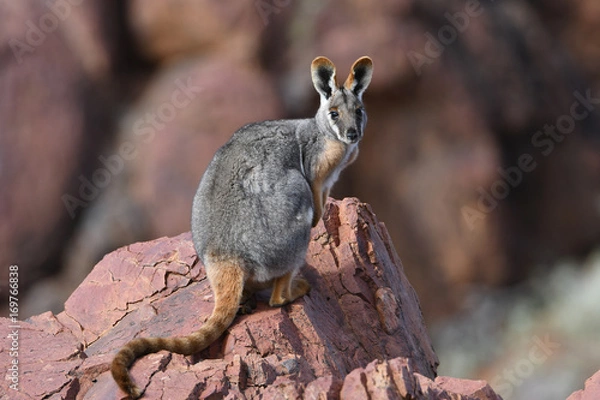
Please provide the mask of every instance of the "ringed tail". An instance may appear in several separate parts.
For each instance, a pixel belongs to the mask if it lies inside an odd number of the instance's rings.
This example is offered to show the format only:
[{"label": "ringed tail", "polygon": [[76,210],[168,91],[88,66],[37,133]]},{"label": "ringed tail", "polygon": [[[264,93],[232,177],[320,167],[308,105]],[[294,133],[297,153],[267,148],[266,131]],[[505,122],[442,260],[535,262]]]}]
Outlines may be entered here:
[{"label": "ringed tail", "polygon": [[219,338],[232,323],[237,313],[242,296],[245,279],[243,268],[237,263],[227,262],[229,263],[220,262],[213,265],[207,269],[207,274],[215,296],[215,304],[212,314],[200,329],[187,336],[179,337],[137,338],[130,341],[120,350],[112,361],[111,372],[114,379],[121,390],[133,399],[139,398],[144,393],[134,383],[128,370],[135,360],[145,355],[164,350],[183,355],[191,355],[203,350]]}]

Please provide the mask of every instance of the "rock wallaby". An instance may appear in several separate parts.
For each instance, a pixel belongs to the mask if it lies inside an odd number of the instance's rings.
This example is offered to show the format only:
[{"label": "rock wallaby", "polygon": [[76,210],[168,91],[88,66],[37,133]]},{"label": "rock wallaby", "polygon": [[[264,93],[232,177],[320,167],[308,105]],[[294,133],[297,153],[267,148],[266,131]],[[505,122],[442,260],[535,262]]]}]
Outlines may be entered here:
[{"label": "rock wallaby", "polygon": [[314,118],[293,120],[276,120],[249,124],[236,131],[228,142],[218,150],[203,176],[193,202],[192,217],[192,232],[195,248],[205,267],[215,298],[214,311],[200,329],[185,337],[137,338],[124,345],[113,360],[111,370],[116,383],[130,398],[139,398],[143,392],[132,381],[127,368],[139,357],[162,350],[188,355],[201,351],[220,337],[233,321],[242,303],[258,290],[272,288],[269,304],[275,307],[285,305],[310,291],[310,283],[296,275],[304,262],[311,230],[321,218],[329,191],[343,169],[355,160],[367,120],[361,97],[371,81],[373,67],[370,57],[362,57],[356,61],[343,85],[337,86],[335,65],[326,57],[317,57],[311,64],[312,83],[320,96],[320,106]]}]

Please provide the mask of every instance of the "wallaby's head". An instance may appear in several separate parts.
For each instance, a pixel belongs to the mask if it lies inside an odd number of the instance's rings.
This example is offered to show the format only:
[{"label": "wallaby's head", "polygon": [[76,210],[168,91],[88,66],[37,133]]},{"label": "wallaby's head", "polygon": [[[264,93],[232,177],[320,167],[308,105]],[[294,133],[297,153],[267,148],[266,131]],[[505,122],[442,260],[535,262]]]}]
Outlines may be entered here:
[{"label": "wallaby's head", "polygon": [[361,57],[353,65],[349,75],[342,86],[338,86],[336,80],[336,70],[334,64],[325,57],[318,57],[312,61],[311,70],[312,80],[315,88],[320,95],[320,107],[315,118],[320,129],[331,133],[339,140],[349,144],[358,142],[362,138],[367,119],[367,116],[362,103],[362,96],[371,80],[373,70],[372,61],[369,57]]}]

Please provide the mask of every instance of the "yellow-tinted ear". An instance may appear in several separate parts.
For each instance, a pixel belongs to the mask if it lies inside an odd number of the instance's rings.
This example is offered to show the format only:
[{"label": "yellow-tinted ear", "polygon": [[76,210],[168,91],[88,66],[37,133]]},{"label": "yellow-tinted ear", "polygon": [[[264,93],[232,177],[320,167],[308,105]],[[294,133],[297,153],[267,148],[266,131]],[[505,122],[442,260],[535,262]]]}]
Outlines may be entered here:
[{"label": "yellow-tinted ear", "polygon": [[313,84],[318,93],[325,99],[329,99],[334,91],[337,89],[336,76],[336,69],[333,63],[326,57],[321,56],[313,59],[311,66],[311,73]]},{"label": "yellow-tinted ear", "polygon": [[360,99],[362,95],[370,83],[373,72],[373,64],[371,58],[364,56],[355,61],[352,67],[349,75],[344,84],[344,87],[355,94]]}]

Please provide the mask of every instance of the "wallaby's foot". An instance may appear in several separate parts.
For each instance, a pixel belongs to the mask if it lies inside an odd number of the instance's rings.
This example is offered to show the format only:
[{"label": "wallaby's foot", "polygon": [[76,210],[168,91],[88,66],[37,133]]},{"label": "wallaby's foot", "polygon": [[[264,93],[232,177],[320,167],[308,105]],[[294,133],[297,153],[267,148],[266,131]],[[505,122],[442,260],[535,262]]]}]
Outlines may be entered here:
[{"label": "wallaby's foot", "polygon": [[257,305],[256,297],[253,295],[251,295],[244,299],[243,299],[239,306],[238,311],[238,315],[243,315],[252,314],[254,309],[256,309]]},{"label": "wallaby's foot", "polygon": [[288,272],[288,273],[281,277],[273,279],[273,284],[272,293],[270,298],[269,305],[273,307],[280,307],[288,303],[290,298],[290,287],[292,276],[292,272]]},{"label": "wallaby's foot", "polygon": [[291,302],[309,292],[310,288],[310,284],[303,278],[297,278],[290,282],[292,278],[292,273],[290,272],[282,277],[275,279],[269,305],[273,307],[280,307]]},{"label": "wallaby's foot", "polygon": [[281,307],[288,303],[290,301],[288,300],[282,296],[271,296],[269,303],[270,306],[273,307]]}]

